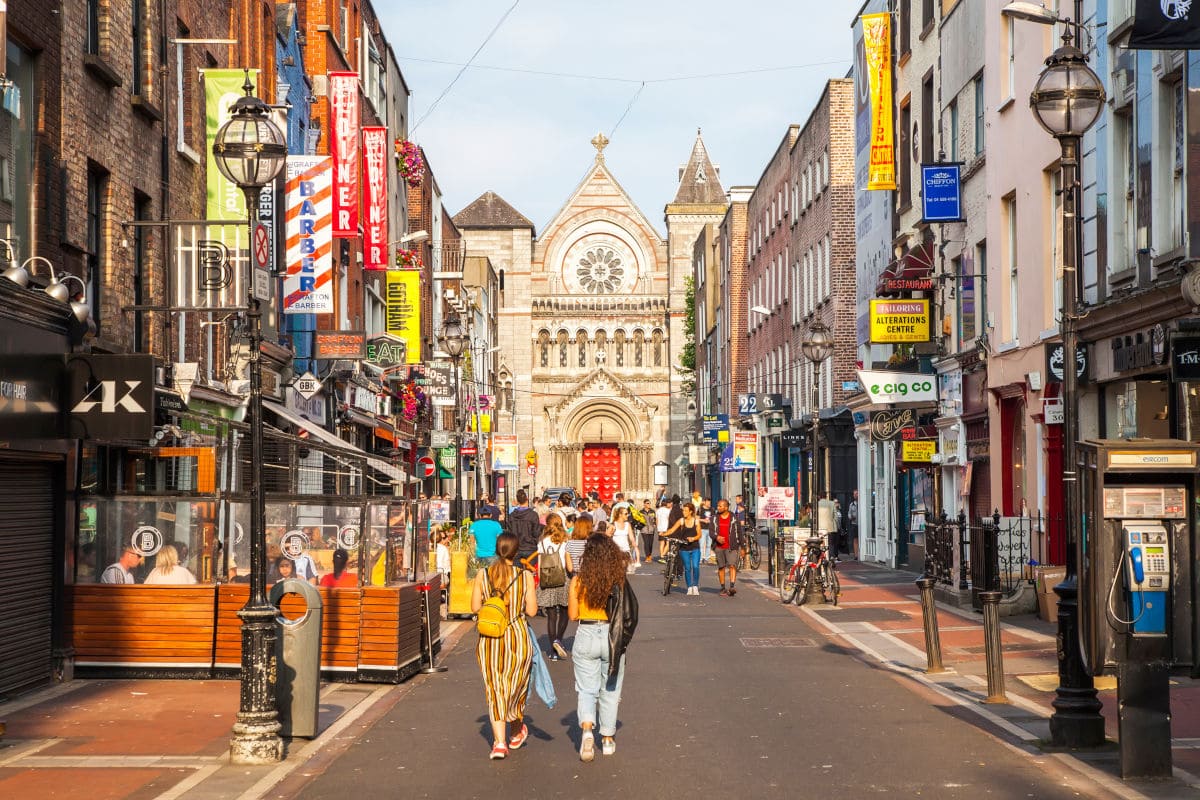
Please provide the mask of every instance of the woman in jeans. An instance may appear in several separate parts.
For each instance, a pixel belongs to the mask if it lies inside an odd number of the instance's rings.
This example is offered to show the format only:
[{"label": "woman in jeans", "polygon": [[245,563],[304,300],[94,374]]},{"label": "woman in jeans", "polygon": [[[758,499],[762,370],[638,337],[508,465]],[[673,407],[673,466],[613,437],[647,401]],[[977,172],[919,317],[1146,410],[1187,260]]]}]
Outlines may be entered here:
[{"label": "woman in jeans", "polygon": [[703,533],[703,527],[695,512],[695,507],[690,501],[682,504],[682,517],[673,524],[660,538],[675,538],[682,542],[679,549],[684,571],[684,575],[688,595],[699,595],[700,539]]},{"label": "woman in jeans", "polygon": [[[607,603],[614,586],[625,586],[628,557],[617,548],[611,537],[596,533],[588,539],[583,559],[570,585],[568,612],[571,620],[579,620],[572,651],[578,701],[577,714],[582,730],[580,760],[587,762],[594,758],[595,746],[593,730],[597,723],[598,706],[602,753],[607,756],[615,753],[615,732],[625,664],[624,654],[620,655],[616,669],[611,669],[610,624],[607,613]],[[622,624],[618,618],[612,624]]]}]

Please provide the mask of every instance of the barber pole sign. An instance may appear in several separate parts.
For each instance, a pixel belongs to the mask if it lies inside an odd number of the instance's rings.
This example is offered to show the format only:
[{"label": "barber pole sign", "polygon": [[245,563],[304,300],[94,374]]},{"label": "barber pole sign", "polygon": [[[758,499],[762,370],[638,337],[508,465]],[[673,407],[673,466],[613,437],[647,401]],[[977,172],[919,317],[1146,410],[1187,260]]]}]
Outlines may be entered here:
[{"label": "barber pole sign", "polygon": [[362,131],[363,165],[364,268],[370,270],[383,270],[388,268],[388,220],[386,168],[388,164],[387,141],[387,129],[383,127],[364,127]]},{"label": "barber pole sign", "polygon": [[287,160],[286,199],[287,268],[283,283],[283,313],[332,313],[334,309],[332,286],[332,159],[324,156],[289,156]]},{"label": "barber pole sign", "polygon": [[331,154],[333,159],[333,212],[334,216],[332,235],[336,237],[354,237],[358,235],[359,149],[360,114],[359,105],[358,74],[353,72],[331,72],[329,76],[329,97],[332,132]]}]

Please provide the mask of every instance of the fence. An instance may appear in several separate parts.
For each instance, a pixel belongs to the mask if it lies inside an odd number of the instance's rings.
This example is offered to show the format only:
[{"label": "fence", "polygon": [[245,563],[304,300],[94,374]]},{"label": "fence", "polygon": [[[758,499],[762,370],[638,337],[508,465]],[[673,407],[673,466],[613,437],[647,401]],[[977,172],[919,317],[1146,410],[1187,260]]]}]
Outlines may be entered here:
[{"label": "fence", "polygon": [[962,512],[956,519],[944,516],[928,521],[925,533],[926,551],[925,574],[943,584],[962,590],[971,589],[974,607],[981,608],[978,596],[981,591],[1000,591],[1007,595],[1013,595],[1022,583],[1032,583],[1035,578],[1034,567],[1044,562],[1048,546],[1046,532],[1054,526],[1051,519],[1041,514],[1002,517],[998,510],[991,516],[972,522]]}]

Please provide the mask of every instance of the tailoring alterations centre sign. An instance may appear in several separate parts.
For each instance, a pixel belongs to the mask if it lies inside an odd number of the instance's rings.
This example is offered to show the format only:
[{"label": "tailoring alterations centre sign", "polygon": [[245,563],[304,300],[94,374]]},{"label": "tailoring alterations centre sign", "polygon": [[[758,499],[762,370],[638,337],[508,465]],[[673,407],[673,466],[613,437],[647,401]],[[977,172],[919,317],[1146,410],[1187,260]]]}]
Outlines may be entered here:
[{"label": "tailoring alterations centre sign", "polygon": [[874,343],[902,343],[925,342],[930,340],[930,304],[928,299],[870,299],[870,340]]}]

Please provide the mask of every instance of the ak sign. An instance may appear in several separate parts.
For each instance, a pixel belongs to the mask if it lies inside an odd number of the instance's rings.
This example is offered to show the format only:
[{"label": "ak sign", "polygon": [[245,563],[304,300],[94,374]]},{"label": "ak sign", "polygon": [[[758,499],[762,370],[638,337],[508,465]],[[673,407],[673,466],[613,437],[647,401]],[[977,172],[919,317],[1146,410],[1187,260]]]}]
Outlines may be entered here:
[{"label": "ak sign", "polygon": [[148,440],[154,435],[154,357],[148,354],[128,355],[74,354],[66,356],[0,356],[0,436],[24,439]]},{"label": "ak sign", "polygon": [[868,370],[859,370],[857,374],[861,385],[873,404],[911,403],[936,402],[936,376],[922,374]]}]

